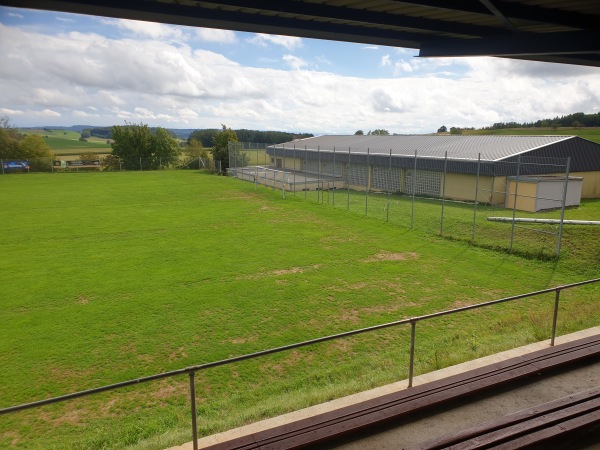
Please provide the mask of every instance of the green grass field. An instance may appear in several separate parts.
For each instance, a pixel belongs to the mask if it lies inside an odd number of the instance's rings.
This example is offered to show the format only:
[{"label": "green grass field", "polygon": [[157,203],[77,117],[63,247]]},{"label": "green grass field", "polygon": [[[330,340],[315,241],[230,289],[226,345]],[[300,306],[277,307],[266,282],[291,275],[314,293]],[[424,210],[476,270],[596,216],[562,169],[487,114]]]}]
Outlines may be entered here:
[{"label": "green grass field", "polygon": [[[0,315],[0,408],[212,361],[362,327],[597,277],[600,248],[597,229],[586,228],[569,235],[576,248],[557,261],[529,259],[472,246],[401,226],[289,195],[283,201],[281,193],[254,188],[252,183],[190,171],[31,174],[0,176],[0,279],[3,300]],[[404,326],[200,372],[196,376],[200,434],[204,435],[405,378],[408,372],[409,329]],[[55,449],[163,448],[191,440],[188,399],[188,379],[184,376],[1,417],[0,448]],[[421,373],[549,337],[553,295],[537,298],[430,321],[417,327],[416,372]],[[599,324],[599,284],[563,292],[559,318],[559,335]],[[600,216],[600,202],[595,201],[569,213]]]},{"label": "green grass field", "polygon": [[73,131],[54,130],[50,131],[41,129],[37,130],[26,129],[21,131],[26,134],[37,134],[45,137],[45,141],[53,152],[58,156],[74,155],[78,155],[82,153],[88,153],[105,154],[111,152],[111,148],[106,139],[91,137],[85,142],[79,140],[81,134]]},{"label": "green grass field", "polygon": [[492,130],[463,130],[464,135],[474,134],[515,135],[575,135],[596,142],[600,143],[600,128],[590,127],[577,128],[569,127],[560,127],[555,130],[548,127],[546,128],[512,128]]}]

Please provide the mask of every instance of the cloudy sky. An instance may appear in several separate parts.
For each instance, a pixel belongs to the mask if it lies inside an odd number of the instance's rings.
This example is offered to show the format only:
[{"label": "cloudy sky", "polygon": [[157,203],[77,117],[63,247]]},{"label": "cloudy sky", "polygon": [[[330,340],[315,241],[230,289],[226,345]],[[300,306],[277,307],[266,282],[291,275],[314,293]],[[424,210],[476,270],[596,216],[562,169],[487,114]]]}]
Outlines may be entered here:
[{"label": "cloudy sky", "polygon": [[600,112],[600,69],[490,58],[420,59],[416,50],[178,26],[4,7],[0,8],[0,116],[8,116],[14,126],[68,126],[78,124],[109,126],[132,122],[172,128],[218,128],[222,123],[234,129],[242,128],[323,134],[352,134],[359,129],[366,131],[379,128],[402,134],[435,132],[440,126],[479,127],[502,121],[529,121],[577,112]]}]

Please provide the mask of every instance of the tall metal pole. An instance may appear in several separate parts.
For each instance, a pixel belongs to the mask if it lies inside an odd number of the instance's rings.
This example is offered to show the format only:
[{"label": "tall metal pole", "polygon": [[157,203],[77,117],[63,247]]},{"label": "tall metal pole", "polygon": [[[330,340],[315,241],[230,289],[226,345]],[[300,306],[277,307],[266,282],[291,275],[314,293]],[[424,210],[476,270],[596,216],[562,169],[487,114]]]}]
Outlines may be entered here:
[{"label": "tall metal pole", "polygon": [[370,177],[370,160],[369,156],[370,150],[368,147],[367,152],[367,165],[366,163],[367,169],[367,173],[365,191],[365,215],[368,215],[368,196]]},{"label": "tall metal pole", "polygon": [[481,155],[479,152],[478,157],[477,169],[476,180],[476,184],[475,195],[473,220],[471,240],[471,244],[473,244],[474,240],[476,225],[477,204],[478,202],[478,189],[480,173]]},{"label": "tall metal pole", "polygon": [[517,173],[515,183],[514,203],[513,208],[513,218],[512,223],[511,232],[510,251],[512,251],[514,239],[515,224],[517,199],[519,179],[520,174],[521,160],[521,154],[518,157]]},{"label": "tall metal pole", "polygon": [[413,173],[412,205],[411,220],[411,224],[410,228],[412,229],[414,224],[414,220],[415,200],[416,187],[417,167],[417,151],[415,150],[414,168]]},{"label": "tall metal pole", "polygon": [[409,372],[408,383],[408,388],[412,387],[413,383],[414,369],[414,358],[415,350],[416,328],[416,320],[411,320],[411,329],[410,352]]},{"label": "tall metal pole", "polygon": [[560,255],[562,236],[565,212],[568,187],[568,182],[570,170],[570,163],[571,159],[569,156],[567,159],[566,168],[565,181],[563,190],[563,194],[561,212],[561,216],[558,233],[557,246],[557,257],[561,256]]},{"label": "tall metal pole", "polygon": [[349,147],[348,152],[348,164],[346,172],[347,195],[347,209],[349,212],[350,206],[350,180],[349,175],[350,177],[351,156],[351,147]]},{"label": "tall metal pole", "polygon": [[555,295],[555,301],[553,318],[552,331],[551,341],[550,345],[554,347],[555,341],[556,332],[557,320],[558,312],[560,296],[560,289],[557,289]]},{"label": "tall metal pole", "polygon": [[197,419],[196,402],[195,385],[194,378],[195,372],[189,372],[190,392],[191,411],[192,419],[192,424],[193,446],[193,450],[198,450],[198,442]]},{"label": "tall metal pole", "polygon": [[386,218],[386,222],[389,222],[390,199],[390,198],[392,186],[392,169],[391,165],[392,157],[392,150],[390,147],[389,158],[388,180],[388,190],[387,201]]},{"label": "tall metal pole", "polygon": [[321,171],[321,162],[320,151],[320,147],[319,145],[317,149],[318,153],[318,160],[317,181],[317,203],[321,203],[322,197],[322,192]]},{"label": "tall metal pole", "polygon": [[332,198],[332,205],[335,206],[335,192],[336,188],[335,184],[336,176],[336,148],[334,145],[333,150],[333,172],[332,177],[333,175]]},{"label": "tall metal pole", "polygon": [[447,151],[445,152],[444,165],[444,180],[442,188],[442,198],[440,228],[440,236],[444,235],[443,234],[444,211],[445,201],[446,178],[447,172]]},{"label": "tall metal pole", "polygon": [[304,149],[304,178],[305,182],[304,194],[305,200],[307,197],[307,159],[308,161],[307,152],[307,148],[305,144]]}]

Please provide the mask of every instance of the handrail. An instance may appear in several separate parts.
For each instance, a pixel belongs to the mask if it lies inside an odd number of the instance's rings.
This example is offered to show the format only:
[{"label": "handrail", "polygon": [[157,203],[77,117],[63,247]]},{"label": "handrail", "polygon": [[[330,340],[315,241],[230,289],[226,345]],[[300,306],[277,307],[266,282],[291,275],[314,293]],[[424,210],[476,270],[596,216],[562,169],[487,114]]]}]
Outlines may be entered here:
[{"label": "handrail", "polygon": [[194,374],[198,371],[264,356],[284,351],[328,341],[396,326],[407,324],[411,323],[411,336],[408,387],[412,387],[414,366],[414,354],[416,335],[416,324],[421,321],[502,303],[554,292],[555,298],[551,341],[549,345],[554,346],[555,341],[560,291],[580,286],[600,282],[600,278],[588,280],[541,290],[462,307],[414,317],[349,331],[252,353],[217,361],[197,365],[117,383],[60,396],[0,409],[0,415],[11,413],[99,393],[179,375],[188,374],[190,379],[190,396],[192,415],[192,425],[194,450],[198,449],[197,438],[195,393]]}]

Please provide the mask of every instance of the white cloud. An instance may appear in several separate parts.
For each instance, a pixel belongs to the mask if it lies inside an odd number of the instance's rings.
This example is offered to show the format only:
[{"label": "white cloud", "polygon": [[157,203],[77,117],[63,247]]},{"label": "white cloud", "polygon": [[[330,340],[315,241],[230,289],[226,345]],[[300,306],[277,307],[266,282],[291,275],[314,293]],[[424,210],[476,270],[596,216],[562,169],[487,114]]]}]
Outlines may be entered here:
[{"label": "white cloud", "polygon": [[302,46],[302,42],[301,38],[290,36],[284,36],[264,34],[257,34],[248,40],[248,42],[261,46],[267,46],[268,44],[272,44],[282,46],[289,50],[293,50]]},{"label": "white cloud", "polygon": [[373,45],[364,45],[366,46],[360,47],[364,50],[378,50],[379,48],[379,46]]},{"label": "white cloud", "polygon": [[186,36],[180,27],[163,24],[159,23],[120,19],[103,19],[102,23],[116,27],[122,30],[130,32],[130,34],[139,38],[147,38],[167,40],[186,40]]},{"label": "white cloud", "polygon": [[226,44],[232,44],[237,42],[236,36],[234,32],[229,30],[211,29],[202,28],[198,28],[194,30],[194,31],[197,38],[202,41],[207,42],[216,42]]},{"label": "white cloud", "polygon": [[285,54],[282,58],[285,63],[292,69],[295,70],[299,70],[308,65],[305,61],[300,58],[293,55]]},{"label": "white cloud", "polygon": [[9,12],[6,14],[10,17],[21,19],[24,19],[24,16],[20,14],[16,13]]},{"label": "white cloud", "polygon": [[47,117],[52,118],[61,117],[61,115],[59,112],[51,110],[52,109],[44,109],[44,110],[37,112],[33,113],[36,115],[42,117]]},{"label": "white cloud", "polygon": [[[519,121],[534,120],[578,111],[593,112],[600,110],[600,69],[562,66],[489,58],[412,59],[391,51],[380,60],[389,77],[361,78],[314,70],[307,61],[320,59],[304,59],[288,53],[280,60],[293,70],[279,70],[243,66],[220,53],[193,47],[191,41],[177,42],[169,40],[180,33],[193,36],[193,30],[166,26],[137,30],[140,24],[122,24],[127,38],[111,38],[92,33],[74,32],[58,35],[36,33],[27,28],[10,27],[0,24],[0,81],[1,115],[9,116],[19,126],[76,124],[83,118],[89,118],[92,125],[111,125],[131,121],[171,127],[200,128],[218,127],[222,122],[233,128],[275,129],[316,133],[352,133],[356,130],[383,128],[396,133],[431,133],[441,126],[484,126],[500,121]],[[366,56],[357,44],[355,57]],[[264,43],[274,43],[269,39],[261,38]]]},{"label": "white cloud", "polygon": [[25,112],[21,110],[12,109],[4,108],[0,108],[0,116],[14,116],[21,115],[25,114]]}]

